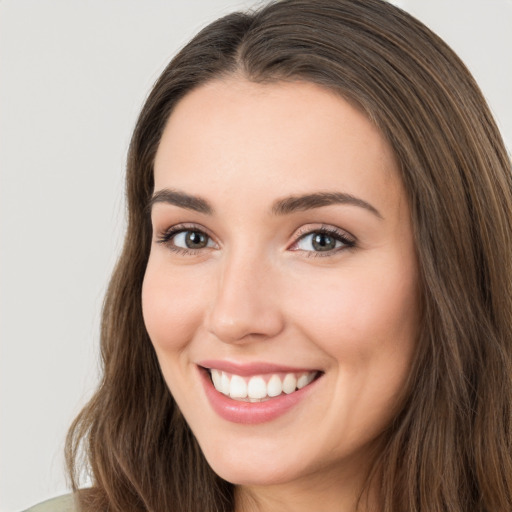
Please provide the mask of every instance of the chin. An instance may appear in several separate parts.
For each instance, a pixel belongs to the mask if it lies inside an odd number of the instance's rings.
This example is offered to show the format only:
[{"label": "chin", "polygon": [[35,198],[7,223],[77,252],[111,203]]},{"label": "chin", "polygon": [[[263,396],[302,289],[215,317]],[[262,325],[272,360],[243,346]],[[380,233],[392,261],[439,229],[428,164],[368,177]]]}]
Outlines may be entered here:
[{"label": "chin", "polygon": [[244,486],[266,486],[286,483],[295,479],[301,475],[290,473],[289,468],[285,469],[278,464],[268,464],[256,468],[254,464],[240,464],[236,465],[222,462],[217,462],[211,466],[215,473],[223,479],[235,485]]},{"label": "chin", "polygon": [[235,485],[258,486],[265,486],[285,483],[298,477],[302,469],[298,461],[285,459],[279,451],[273,450],[270,454],[266,451],[257,448],[249,451],[234,447],[222,450],[217,447],[212,450],[203,450],[206,460],[215,473],[223,479]]}]

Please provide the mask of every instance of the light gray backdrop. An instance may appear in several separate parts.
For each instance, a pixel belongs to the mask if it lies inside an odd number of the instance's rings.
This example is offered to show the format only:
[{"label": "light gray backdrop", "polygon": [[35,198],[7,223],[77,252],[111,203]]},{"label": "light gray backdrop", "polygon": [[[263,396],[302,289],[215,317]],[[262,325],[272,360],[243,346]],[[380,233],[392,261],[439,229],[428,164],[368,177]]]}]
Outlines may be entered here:
[{"label": "light gray backdrop", "polygon": [[[97,378],[97,351],[100,310],[105,287],[121,243],[124,225],[123,174],[126,150],[135,119],[148,90],[169,59],[201,26],[224,13],[255,4],[250,0],[4,0],[0,2],[0,171],[1,258],[0,291],[1,308],[0,383],[0,511],[15,512],[41,500],[66,492],[62,456],[63,442],[67,426],[94,389]],[[512,0],[398,0],[394,1],[438,32],[464,59],[479,82],[499,122],[508,145],[512,148]]]}]

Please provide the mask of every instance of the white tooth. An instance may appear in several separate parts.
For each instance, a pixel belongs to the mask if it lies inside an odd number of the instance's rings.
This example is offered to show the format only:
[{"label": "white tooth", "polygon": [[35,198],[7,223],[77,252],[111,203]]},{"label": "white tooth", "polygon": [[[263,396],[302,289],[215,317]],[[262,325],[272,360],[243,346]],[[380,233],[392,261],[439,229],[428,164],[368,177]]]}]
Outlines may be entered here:
[{"label": "white tooth", "polygon": [[250,379],[247,388],[247,397],[257,399],[263,398],[267,396],[267,387],[265,382],[262,377],[255,376]]},{"label": "white tooth", "polygon": [[221,391],[221,374],[219,370],[215,369],[210,370],[213,383],[214,386],[216,390]]},{"label": "white tooth", "polygon": [[273,397],[277,396],[281,394],[283,389],[282,386],[281,379],[276,375],[272,375],[272,376],[268,382],[267,387],[267,392],[269,397]]},{"label": "white tooth", "polygon": [[297,383],[297,379],[293,373],[289,373],[284,377],[282,388],[283,386],[283,391],[287,394],[293,393],[295,391]]},{"label": "white tooth", "polygon": [[247,398],[247,385],[245,381],[242,377],[236,375],[232,375],[229,390],[229,396],[232,398]]},{"label": "white tooth", "polygon": [[316,373],[317,372],[310,372],[307,376],[307,384],[309,384],[315,379]]},{"label": "white tooth", "polygon": [[221,378],[220,391],[224,394],[228,396],[229,396],[230,386],[230,380],[226,373],[222,372],[221,374]]},{"label": "white tooth", "polygon": [[300,389],[304,387],[309,383],[308,380],[308,374],[303,374],[298,378],[297,383],[297,388]]}]

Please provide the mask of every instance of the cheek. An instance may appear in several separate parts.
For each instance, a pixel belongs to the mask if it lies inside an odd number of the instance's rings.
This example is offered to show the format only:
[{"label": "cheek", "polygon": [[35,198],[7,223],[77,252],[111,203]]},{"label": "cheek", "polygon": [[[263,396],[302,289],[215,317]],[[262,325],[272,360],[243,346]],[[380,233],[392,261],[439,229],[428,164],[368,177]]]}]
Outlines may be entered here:
[{"label": "cheek", "polygon": [[[382,259],[378,265],[346,268],[334,280],[332,276],[316,280],[315,285],[309,287],[307,300],[297,302],[296,317],[304,319],[302,323],[303,330],[337,360],[345,361],[357,359],[362,363],[396,353],[411,352],[417,335],[418,319],[418,299],[416,273],[414,265],[382,265]],[[291,296],[299,297],[299,290]]]},{"label": "cheek", "polygon": [[400,401],[410,369],[419,325],[417,284],[415,266],[408,270],[401,265],[383,267],[379,265],[374,269],[369,266],[358,268],[352,267],[337,280],[326,282],[317,281],[305,308],[295,313],[301,320],[301,329],[331,358],[332,380],[332,402],[339,405],[325,414],[325,422],[334,425],[340,424],[340,413],[344,420],[346,442],[358,446],[362,439],[370,440],[376,437],[390,422]]},{"label": "cheek", "polygon": [[142,290],[142,301],[143,315],[146,328],[157,353],[179,351],[186,346],[194,334],[203,316],[204,289],[199,286],[193,286],[185,279],[179,278],[180,272],[171,273],[149,259]]}]

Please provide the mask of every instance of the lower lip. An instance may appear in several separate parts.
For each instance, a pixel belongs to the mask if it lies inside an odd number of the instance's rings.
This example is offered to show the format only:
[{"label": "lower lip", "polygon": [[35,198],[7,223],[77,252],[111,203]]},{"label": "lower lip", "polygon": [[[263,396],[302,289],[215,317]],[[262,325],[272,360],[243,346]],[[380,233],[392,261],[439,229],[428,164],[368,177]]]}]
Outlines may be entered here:
[{"label": "lower lip", "polygon": [[289,394],[283,394],[262,402],[247,402],[234,400],[217,391],[213,385],[208,371],[199,368],[206,395],[214,411],[221,417],[226,420],[234,423],[247,424],[257,424],[271,421],[279,417],[284,414],[308,395],[319,379],[315,380],[310,384],[301,389]]}]

